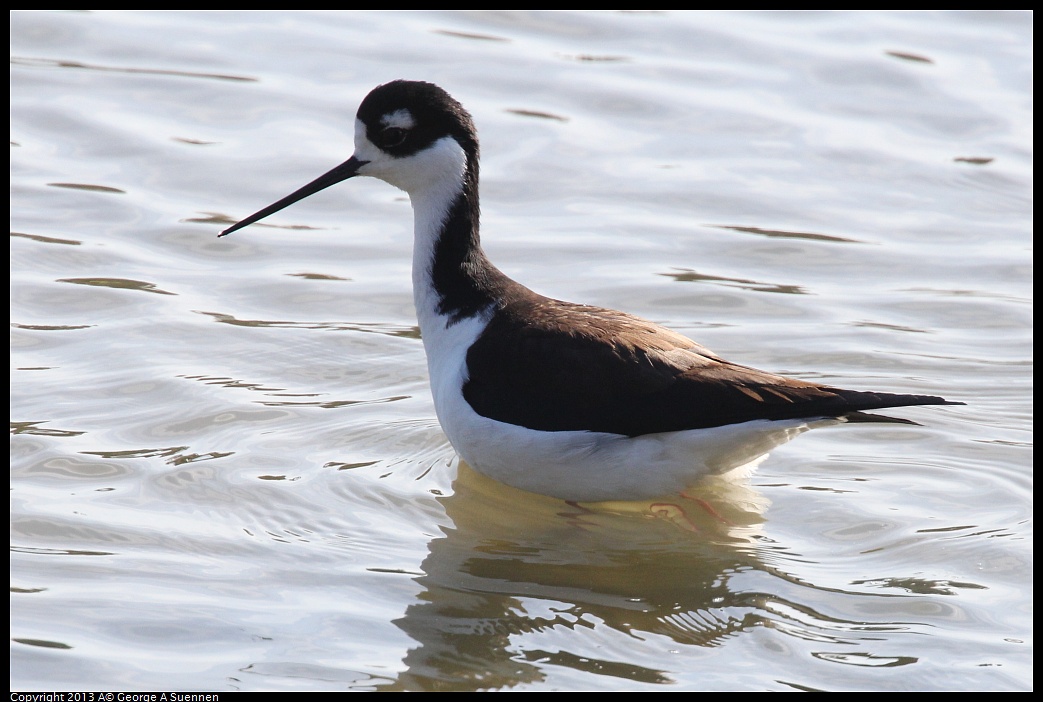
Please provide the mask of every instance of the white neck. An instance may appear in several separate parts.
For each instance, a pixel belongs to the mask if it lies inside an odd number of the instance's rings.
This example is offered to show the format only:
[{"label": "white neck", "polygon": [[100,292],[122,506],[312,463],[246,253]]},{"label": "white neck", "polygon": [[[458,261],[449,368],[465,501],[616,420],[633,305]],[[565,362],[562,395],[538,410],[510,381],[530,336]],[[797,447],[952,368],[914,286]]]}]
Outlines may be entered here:
[{"label": "white neck", "polygon": [[463,341],[456,340],[459,330],[448,324],[450,316],[439,311],[441,300],[435,288],[433,278],[436,248],[449,216],[450,208],[463,190],[467,166],[467,154],[454,138],[448,136],[438,140],[425,150],[407,157],[392,157],[376,148],[366,137],[365,125],[358,121],[356,125],[356,157],[367,162],[360,174],[378,178],[407,192],[414,212],[414,239],[412,277],[415,309],[430,364]]},{"label": "white neck", "polygon": [[422,154],[442,159],[440,164],[433,164],[431,171],[440,176],[426,179],[408,191],[414,212],[414,237],[412,275],[414,303],[426,354],[436,410],[440,417],[448,416],[445,403],[458,395],[466,374],[466,351],[485,327],[488,311],[461,323],[451,321],[453,316],[438,309],[443,302],[434,282],[435,253],[453,205],[463,191],[467,157],[454,139],[444,139]]},{"label": "white neck", "polygon": [[449,208],[462,190],[466,164],[466,155],[455,139],[446,137],[411,160],[410,170],[418,176],[399,186],[408,192],[414,212],[414,239],[412,277],[415,308],[423,337],[436,334],[439,328],[444,329],[448,317],[438,312],[439,298],[435,290],[432,277],[435,249],[449,213]]}]

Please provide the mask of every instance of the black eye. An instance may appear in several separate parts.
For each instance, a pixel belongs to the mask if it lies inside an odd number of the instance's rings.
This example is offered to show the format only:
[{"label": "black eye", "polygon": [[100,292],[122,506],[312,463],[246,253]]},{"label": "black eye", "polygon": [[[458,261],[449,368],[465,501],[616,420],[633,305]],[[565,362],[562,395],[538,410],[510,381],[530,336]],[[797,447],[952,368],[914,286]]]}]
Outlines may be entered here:
[{"label": "black eye", "polygon": [[392,147],[400,145],[404,142],[408,134],[408,130],[396,127],[387,127],[380,132],[381,147]]}]

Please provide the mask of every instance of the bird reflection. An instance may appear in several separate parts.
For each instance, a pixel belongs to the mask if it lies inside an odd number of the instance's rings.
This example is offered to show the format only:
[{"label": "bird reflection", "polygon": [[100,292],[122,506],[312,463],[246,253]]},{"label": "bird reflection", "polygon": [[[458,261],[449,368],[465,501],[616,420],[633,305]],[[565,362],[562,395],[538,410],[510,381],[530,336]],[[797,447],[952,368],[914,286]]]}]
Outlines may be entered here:
[{"label": "bird reflection", "polygon": [[[551,666],[652,684],[671,684],[671,673],[663,668],[563,649],[569,631],[602,627],[643,639],[653,633],[687,646],[713,646],[765,622],[764,594],[738,591],[729,581],[743,571],[768,569],[761,557],[774,546],[760,531],[768,501],[740,476],[708,477],[681,496],[655,501],[578,505],[519,491],[477,474],[461,463],[453,494],[440,499],[453,525],[432,541],[418,581],[425,589],[395,624],[418,643],[405,657],[406,670],[381,690],[455,690],[508,689],[544,681]],[[517,646],[519,636],[543,634],[557,643],[541,649],[531,647],[539,638],[528,638],[524,647]]]}]

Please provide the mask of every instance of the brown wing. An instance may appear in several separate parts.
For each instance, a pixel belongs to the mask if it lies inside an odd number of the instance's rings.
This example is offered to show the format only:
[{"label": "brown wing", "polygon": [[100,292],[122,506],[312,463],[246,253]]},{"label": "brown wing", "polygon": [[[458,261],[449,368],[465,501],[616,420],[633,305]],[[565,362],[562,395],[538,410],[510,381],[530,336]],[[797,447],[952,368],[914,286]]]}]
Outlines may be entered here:
[{"label": "brown wing", "polygon": [[543,431],[585,430],[634,435],[720,426],[758,419],[812,418],[838,416],[862,410],[925,404],[952,404],[939,397],[850,391],[772,374],[726,361],[686,337],[641,318],[611,310],[556,301],[531,294],[504,307],[467,354],[468,377],[463,395],[479,415]]}]

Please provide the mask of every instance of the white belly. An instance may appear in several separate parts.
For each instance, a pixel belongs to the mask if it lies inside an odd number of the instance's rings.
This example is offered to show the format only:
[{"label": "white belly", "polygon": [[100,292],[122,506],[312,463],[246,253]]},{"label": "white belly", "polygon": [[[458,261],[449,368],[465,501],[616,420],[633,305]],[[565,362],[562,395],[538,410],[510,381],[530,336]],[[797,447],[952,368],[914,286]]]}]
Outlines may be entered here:
[{"label": "white belly", "polygon": [[814,422],[803,420],[760,420],[721,427],[629,437],[612,433],[581,431],[542,432],[478,416],[461,393],[466,377],[466,351],[484,328],[487,318],[465,319],[447,328],[443,323],[424,329],[433,397],[439,421],[456,452],[475,470],[514,487],[563,499],[584,502],[645,499],[679,493],[704,475],[724,473],[756,461],[772,449],[816,425],[837,420]]}]

